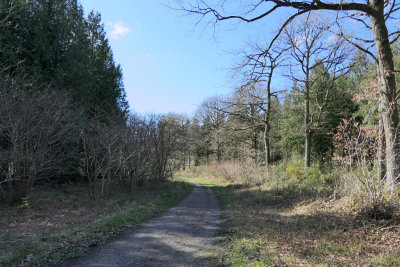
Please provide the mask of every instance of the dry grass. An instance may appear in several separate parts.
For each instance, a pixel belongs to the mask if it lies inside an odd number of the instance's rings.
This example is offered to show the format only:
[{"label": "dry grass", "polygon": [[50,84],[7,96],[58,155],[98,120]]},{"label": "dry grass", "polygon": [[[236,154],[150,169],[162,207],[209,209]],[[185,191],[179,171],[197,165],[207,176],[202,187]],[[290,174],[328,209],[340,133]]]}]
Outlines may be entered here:
[{"label": "dry grass", "polygon": [[4,215],[0,219],[0,255],[4,255],[15,247],[33,238],[62,230],[72,226],[84,224],[104,216],[118,209],[119,204],[123,205],[132,201],[135,196],[126,194],[119,195],[113,194],[109,201],[104,201],[94,202],[89,199],[86,186],[77,184],[71,184],[69,185],[36,187],[22,206],[10,206],[4,202],[0,207],[0,213]]},{"label": "dry grass", "polygon": [[191,174],[199,174],[212,184],[224,204],[224,229],[221,234],[221,243],[216,246],[215,259],[214,265],[257,266],[373,266],[400,266],[400,219],[398,215],[391,220],[373,220],[359,215],[345,205],[346,199],[334,200],[327,195],[309,192],[291,187],[281,186],[279,190],[267,183],[262,185],[246,185],[232,182],[222,177],[215,176],[215,166],[211,166],[211,175],[207,175],[207,167],[203,166],[200,170],[196,170]]},{"label": "dry grass", "polygon": [[197,166],[185,172],[181,172],[182,175],[189,175],[197,177],[202,176],[212,177],[220,183],[231,184],[260,185],[269,179],[269,174],[266,174],[266,170],[264,167],[256,165],[252,162],[227,161],[227,162],[218,163],[214,162],[213,164]]}]

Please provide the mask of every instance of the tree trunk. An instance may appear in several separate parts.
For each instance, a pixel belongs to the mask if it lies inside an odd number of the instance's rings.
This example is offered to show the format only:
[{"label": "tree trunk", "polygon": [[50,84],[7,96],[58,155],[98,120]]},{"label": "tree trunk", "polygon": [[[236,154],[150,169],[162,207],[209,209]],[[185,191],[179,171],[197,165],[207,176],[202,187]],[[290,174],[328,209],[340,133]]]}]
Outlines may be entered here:
[{"label": "tree trunk", "polygon": [[257,135],[258,133],[256,128],[254,131],[254,139],[253,141],[254,145],[253,143],[254,159],[256,165],[258,161],[258,140]]},{"label": "tree trunk", "polygon": [[310,167],[311,159],[311,140],[312,136],[309,130],[306,130],[306,134],[305,151],[305,165],[306,167]]},{"label": "tree trunk", "polygon": [[309,103],[310,105],[309,96],[309,92],[308,85],[306,85],[305,108],[305,139],[306,137],[305,144],[305,165],[306,167],[310,167],[311,159],[311,139],[310,120],[310,116]]},{"label": "tree trunk", "polygon": [[267,171],[269,170],[269,166],[271,163],[271,154],[270,137],[271,127],[270,123],[271,111],[271,96],[272,98],[271,91],[271,85],[273,74],[275,67],[275,63],[274,64],[271,60],[271,68],[268,80],[267,89],[267,109],[265,115],[265,123],[264,134],[266,159]]},{"label": "tree trunk", "polygon": [[390,45],[387,27],[386,27],[384,15],[384,1],[380,0],[375,0],[371,2],[374,9],[374,11],[370,16],[372,26],[374,33],[377,53],[380,83],[380,101],[381,113],[385,137],[386,159],[386,181],[392,185],[392,190],[395,182],[398,178],[400,167],[400,162],[396,160],[396,156],[399,155],[399,147],[397,138],[398,114],[396,96],[396,84],[394,70],[393,54]]},{"label": "tree trunk", "polygon": [[217,147],[217,162],[219,163],[221,159],[221,156],[220,145],[218,142]]},{"label": "tree trunk", "polygon": [[[379,181],[383,181],[385,178],[386,173],[385,156],[385,139],[383,123],[382,116],[379,121],[378,145],[377,155],[378,165],[378,169]],[[380,114],[382,114],[381,111]]]},{"label": "tree trunk", "polygon": [[270,146],[269,137],[269,132],[268,127],[269,126],[265,125],[264,132],[265,151],[266,164],[268,167],[271,163],[271,156],[270,150],[271,150]]},{"label": "tree trunk", "polygon": [[270,137],[270,131],[271,131],[270,127],[270,123],[271,103],[271,96],[269,92],[268,91],[267,108],[265,115],[264,135],[265,148],[265,152],[266,162],[267,168],[271,163],[271,156]]}]

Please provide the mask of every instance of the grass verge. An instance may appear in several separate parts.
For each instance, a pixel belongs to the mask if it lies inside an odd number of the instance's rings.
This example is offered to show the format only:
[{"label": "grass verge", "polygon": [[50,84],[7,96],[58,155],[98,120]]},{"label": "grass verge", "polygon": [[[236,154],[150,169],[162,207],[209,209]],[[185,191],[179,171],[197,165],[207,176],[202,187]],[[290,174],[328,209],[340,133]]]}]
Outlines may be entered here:
[{"label": "grass verge", "polygon": [[337,201],[324,197],[319,199],[306,194],[292,192],[296,188],[278,190],[260,186],[255,186],[231,183],[222,179],[204,176],[206,179],[190,178],[206,184],[216,192],[223,204],[222,214],[224,219],[223,227],[220,234],[220,242],[214,249],[212,266],[222,265],[227,266],[341,266],[400,266],[400,221],[398,217],[391,220],[376,220],[361,218],[339,210]]},{"label": "grass verge", "polygon": [[18,246],[1,258],[0,266],[13,266],[17,265],[30,266],[46,266],[59,264],[64,260],[68,258],[78,257],[91,248],[103,243],[124,231],[131,229],[155,216],[165,210],[173,206],[192,191],[194,184],[183,180],[179,179],[174,181],[168,181],[163,183],[146,185],[137,192],[134,200],[123,206],[118,210],[108,215],[85,224],[73,227],[39,237],[32,238],[30,241]]}]

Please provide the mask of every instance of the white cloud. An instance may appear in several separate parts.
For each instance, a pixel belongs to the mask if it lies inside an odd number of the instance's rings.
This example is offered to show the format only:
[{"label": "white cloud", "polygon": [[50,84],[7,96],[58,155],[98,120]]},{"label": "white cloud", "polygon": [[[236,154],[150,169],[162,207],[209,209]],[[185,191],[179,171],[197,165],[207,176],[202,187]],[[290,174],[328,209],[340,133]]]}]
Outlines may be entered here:
[{"label": "white cloud", "polygon": [[113,28],[111,33],[110,34],[110,39],[119,40],[126,37],[128,34],[132,32],[132,28],[129,27],[126,23],[119,21],[112,25]]}]

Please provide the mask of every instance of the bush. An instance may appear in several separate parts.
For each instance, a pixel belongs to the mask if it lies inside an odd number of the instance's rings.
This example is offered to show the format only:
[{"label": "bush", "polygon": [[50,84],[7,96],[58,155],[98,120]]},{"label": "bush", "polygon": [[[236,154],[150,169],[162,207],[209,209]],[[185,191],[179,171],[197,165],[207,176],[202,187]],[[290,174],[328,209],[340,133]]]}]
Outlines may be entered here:
[{"label": "bush", "polygon": [[53,177],[60,177],[76,173],[73,164],[79,156],[77,147],[79,130],[82,121],[75,119],[81,117],[79,113],[74,111],[68,95],[64,93],[52,90],[39,90],[22,83],[17,83],[1,80],[0,85],[0,182],[8,185],[9,190],[8,195],[11,203],[20,203],[29,193],[36,182],[47,180]]},{"label": "bush", "polygon": [[308,187],[311,189],[315,188],[321,185],[324,185],[324,181],[322,172],[321,172],[319,164],[314,164],[308,168],[304,166],[304,162],[298,155],[294,155],[288,162],[286,166],[285,171],[290,183],[301,185]]},{"label": "bush", "polygon": [[287,180],[286,168],[286,164],[282,163],[272,167],[272,174],[276,189],[283,185],[286,180]]},{"label": "bush", "polygon": [[295,154],[289,161],[281,163],[273,167],[274,186],[277,188],[284,187],[288,188],[295,190],[295,188],[308,191],[319,191],[332,192],[336,184],[338,179],[338,175],[330,168],[325,167],[324,169],[329,170],[325,174],[319,164],[313,164],[311,167],[307,168],[304,166],[304,162],[301,156]]},{"label": "bush", "polygon": [[[333,193],[333,190],[337,183],[338,177],[336,172],[323,173],[319,164],[314,164],[308,168],[305,167],[302,159],[299,155],[295,155],[287,162],[281,162],[280,164],[273,166],[269,170],[264,166],[257,165],[252,162],[247,162],[231,161],[200,166],[196,166],[186,170],[181,174],[187,176],[212,176],[224,183],[237,184],[242,184],[251,186],[260,185],[265,185],[270,188],[281,190],[295,194],[300,192],[301,194],[318,195],[322,193],[325,195]],[[330,169],[325,166],[325,169],[332,170]]]},{"label": "bush", "polygon": [[291,159],[288,163],[286,168],[285,169],[285,170],[287,177],[292,181],[290,182],[301,183],[304,181],[305,177],[305,172],[304,163],[300,160],[295,159]]},{"label": "bush", "polygon": [[349,197],[354,208],[360,210],[360,213],[365,215],[370,218],[386,218],[392,216],[399,200],[395,193],[391,190],[390,186],[385,179],[380,178],[376,168],[363,164],[357,164],[358,166],[352,169],[341,172],[343,173],[337,183],[337,192],[340,197]]},{"label": "bush", "polygon": [[338,189],[339,196],[344,196],[349,197],[359,210],[368,210],[372,214],[370,217],[380,217],[381,215],[373,215],[382,213],[387,214],[388,206],[394,207],[398,203],[398,199],[395,194],[400,184],[395,180],[388,179],[385,174],[385,164],[381,165],[383,158],[380,152],[379,145],[382,137],[378,125],[359,125],[351,120],[343,120],[343,124],[339,126],[333,140],[336,147],[337,153],[334,158],[343,168],[343,175],[339,178]]}]

